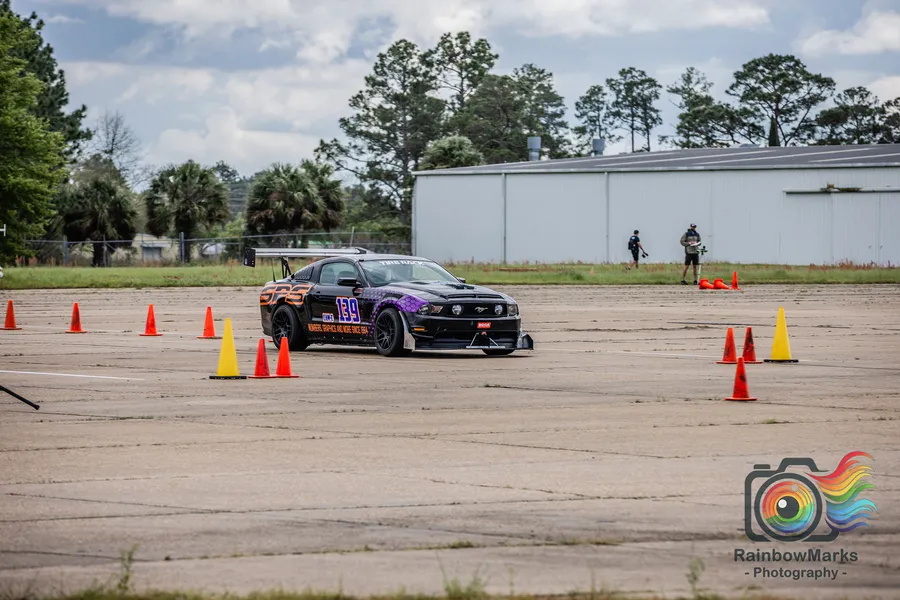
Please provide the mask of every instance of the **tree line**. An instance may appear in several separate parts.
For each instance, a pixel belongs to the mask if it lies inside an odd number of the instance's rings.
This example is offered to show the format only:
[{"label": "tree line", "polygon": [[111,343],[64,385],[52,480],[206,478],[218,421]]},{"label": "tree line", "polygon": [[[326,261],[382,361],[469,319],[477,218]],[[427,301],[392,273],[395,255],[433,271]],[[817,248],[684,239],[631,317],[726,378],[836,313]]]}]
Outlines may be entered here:
[{"label": "tree line", "polygon": [[683,149],[726,147],[743,144],[778,146],[824,144],[900,143],[900,98],[883,102],[862,86],[837,92],[834,79],[811,71],[795,56],[771,54],[748,61],[737,71],[725,93],[729,101],[718,101],[712,94],[713,84],[697,68],[689,67],[677,80],[665,86],[640,68],[628,67],[590,87],[575,101],[574,122],[567,121],[565,99],[556,91],[552,73],[529,62],[504,75],[493,71],[499,57],[486,39],[475,39],[467,32],[444,34],[434,48],[422,49],[407,40],[399,40],[378,56],[363,89],[349,100],[351,114],[338,122],[346,140],[321,141],[316,155],[359,178],[374,201],[396,207],[398,221],[409,224],[414,171],[528,160],[527,137],[540,135],[543,156],[552,159],[590,155],[594,137],[613,143],[626,140],[632,152],[651,151],[654,133],[663,125],[661,102],[663,90],[679,110],[673,133],[657,136],[659,145]]},{"label": "tree line", "polygon": [[[504,75],[494,72],[498,57],[488,41],[463,32],[444,34],[433,48],[423,49],[404,39],[378,55],[362,89],[349,99],[349,114],[338,121],[344,139],[322,140],[313,156],[296,164],[279,163],[246,177],[222,160],[209,167],[193,161],[156,168],[142,164],[139,140],[120,113],[106,113],[91,127],[85,126],[86,106],[69,111],[65,76],[41,34],[44,24],[34,12],[26,18],[11,11],[9,0],[0,0],[0,222],[7,224],[7,236],[0,239],[0,261],[35,254],[24,240],[43,237],[92,244],[94,265],[101,266],[107,247],[119,242],[129,244],[138,232],[190,238],[217,236],[292,234],[348,227],[382,232],[396,240],[409,240],[413,175],[415,171],[527,160],[527,137],[541,136],[543,157],[562,158],[589,155],[594,137],[610,143],[626,140],[632,152],[650,151],[655,134],[663,124],[660,106],[664,90],[680,111],[671,134],[656,136],[657,145],[680,148],[726,147],[738,144],[780,145],[893,143],[900,141],[900,98],[883,102],[861,86],[836,93],[834,80],[811,71],[796,57],[773,54],[744,63],[725,92],[730,101],[716,100],[706,75],[691,67],[666,87],[642,70],[631,66],[589,87],[575,102],[574,122],[567,121],[565,100],[556,90],[552,73],[529,62]],[[350,174],[356,181],[351,185],[343,184],[338,173]]]}]

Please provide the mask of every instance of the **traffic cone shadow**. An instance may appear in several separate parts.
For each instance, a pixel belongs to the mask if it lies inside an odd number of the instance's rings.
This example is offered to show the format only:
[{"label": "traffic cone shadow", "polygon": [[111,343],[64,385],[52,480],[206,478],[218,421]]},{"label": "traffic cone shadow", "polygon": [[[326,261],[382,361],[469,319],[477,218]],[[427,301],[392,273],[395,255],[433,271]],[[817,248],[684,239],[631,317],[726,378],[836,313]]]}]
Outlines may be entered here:
[{"label": "traffic cone shadow", "polygon": [[214,324],[211,307],[207,306],[203,334],[196,339],[221,339],[221,337],[216,336],[215,331]]},{"label": "traffic cone shadow", "polygon": [[148,308],[148,312],[146,324],[144,333],[140,334],[143,337],[152,337],[161,336],[162,334],[157,331],[154,308],[154,304],[150,304]]},{"label": "traffic cone shadow", "polygon": [[282,337],[280,341],[279,354],[276,369],[275,378],[299,378],[299,375],[292,374],[290,360],[289,348],[287,338]]},{"label": "traffic cone shadow", "polygon": [[745,363],[743,357],[738,358],[738,359],[732,397],[725,398],[725,400],[732,401],[755,401],[759,399],[751,396],[750,397],[745,368]]},{"label": "traffic cone shadow", "polygon": [[260,338],[258,344],[255,373],[248,377],[254,379],[263,378],[274,378],[276,377],[270,374],[265,346],[265,339]]},{"label": "traffic cone shadow", "polygon": [[725,346],[722,360],[716,362],[718,364],[737,364],[736,348],[734,339],[733,328],[729,327],[727,331]]},{"label": "traffic cone shadow", "polygon": [[775,334],[772,349],[771,358],[763,360],[767,363],[798,363],[799,361],[792,358],[786,323],[785,315],[783,307],[779,307]]},{"label": "traffic cone shadow", "polygon": [[744,360],[745,364],[761,364],[761,361],[757,360],[751,327],[747,327],[743,347],[742,357]]},{"label": "traffic cone shadow", "polygon": [[79,307],[78,302],[75,302],[73,306],[72,318],[71,319],[70,329],[65,332],[67,333],[87,333],[82,327]]},{"label": "traffic cone shadow", "polygon": [[17,326],[15,316],[14,307],[12,299],[9,299],[7,305],[7,310],[3,330],[21,330],[22,328]]},{"label": "traffic cone shadow", "polygon": [[240,375],[235,345],[232,330],[231,320],[226,317],[225,324],[225,329],[223,341],[220,352],[219,360],[216,375],[210,375],[209,379],[247,379],[247,376]]}]

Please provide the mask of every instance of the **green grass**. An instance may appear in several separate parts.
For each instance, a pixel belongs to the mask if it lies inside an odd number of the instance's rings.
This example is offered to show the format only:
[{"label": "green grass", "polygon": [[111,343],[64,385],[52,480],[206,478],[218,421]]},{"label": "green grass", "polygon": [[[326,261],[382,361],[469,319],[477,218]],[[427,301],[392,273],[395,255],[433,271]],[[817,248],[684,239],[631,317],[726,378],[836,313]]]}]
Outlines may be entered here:
[{"label": "green grass", "polygon": [[[487,581],[480,575],[480,567],[467,584],[456,578],[448,578],[442,566],[444,594],[435,595],[409,594],[403,588],[392,594],[372,596],[357,596],[345,594],[341,585],[337,592],[311,590],[293,591],[278,589],[240,594],[187,591],[170,591],[159,589],[135,590],[133,583],[136,546],[121,554],[119,574],[105,583],[98,583],[75,593],[44,595],[33,593],[28,585],[23,591],[15,590],[11,584],[0,590],[0,600],[615,600],[627,597],[617,591],[603,587],[598,590],[593,582],[589,591],[573,590],[565,594],[551,595],[530,595],[515,592],[513,574],[510,570],[509,592],[505,594],[493,594],[486,591]],[[692,592],[682,600],[727,600],[725,596],[708,593],[699,586],[700,577],[706,566],[701,559],[693,558],[690,562],[687,577]],[[763,593],[750,594],[749,588],[742,593],[731,597],[743,600],[787,600]],[[655,594],[629,595],[632,600],[658,598]]]},{"label": "green grass", "polygon": [[[0,280],[0,289],[99,288],[133,288],[160,287],[259,286],[272,279],[272,267],[266,263],[254,269],[234,264],[217,266],[135,267],[93,268],[87,267],[9,267],[5,269],[5,277]],[[682,266],[674,264],[643,265],[637,270],[626,271],[622,265],[556,264],[495,265],[466,263],[445,265],[453,273],[471,283],[487,285],[629,285],[680,284]],[[735,265],[723,263],[711,263],[703,266],[701,277],[711,279],[719,278],[730,284],[732,272],[737,271],[740,285],[780,284],[900,284],[900,267],[885,268],[850,265],[828,267],[771,265]],[[276,276],[280,278],[280,268],[276,267]]]}]

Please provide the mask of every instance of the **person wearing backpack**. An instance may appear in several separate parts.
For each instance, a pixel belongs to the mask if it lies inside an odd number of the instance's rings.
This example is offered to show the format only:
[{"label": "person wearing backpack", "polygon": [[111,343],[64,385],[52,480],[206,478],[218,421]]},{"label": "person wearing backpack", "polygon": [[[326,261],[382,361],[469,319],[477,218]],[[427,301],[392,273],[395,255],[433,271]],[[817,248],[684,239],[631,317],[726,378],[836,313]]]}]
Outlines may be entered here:
[{"label": "person wearing backpack", "polygon": [[629,271],[632,267],[639,268],[639,253],[645,258],[649,255],[644,250],[641,242],[638,236],[639,232],[638,230],[634,230],[634,234],[630,238],[628,244],[628,248],[631,252],[633,257],[632,263],[625,268]]}]

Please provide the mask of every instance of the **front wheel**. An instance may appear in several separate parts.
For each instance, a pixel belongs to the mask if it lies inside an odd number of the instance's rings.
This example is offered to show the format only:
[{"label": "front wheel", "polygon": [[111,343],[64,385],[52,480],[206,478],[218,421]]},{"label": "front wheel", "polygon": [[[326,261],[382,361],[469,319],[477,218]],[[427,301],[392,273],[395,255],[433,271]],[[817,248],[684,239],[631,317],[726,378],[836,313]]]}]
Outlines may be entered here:
[{"label": "front wheel", "polygon": [[276,346],[280,349],[281,339],[286,338],[288,341],[288,346],[291,351],[298,351],[305,350],[308,346],[308,342],[304,334],[301,329],[301,324],[293,308],[285,304],[278,306],[272,316],[272,339]]},{"label": "front wheel", "polygon": [[485,354],[489,356],[504,356],[512,354],[516,349],[500,348],[492,348],[490,349],[481,349]]},{"label": "front wheel", "polygon": [[403,323],[399,313],[393,308],[387,308],[376,318],[374,337],[377,352],[383,356],[394,357],[409,354],[409,350],[403,347],[404,336]]}]

